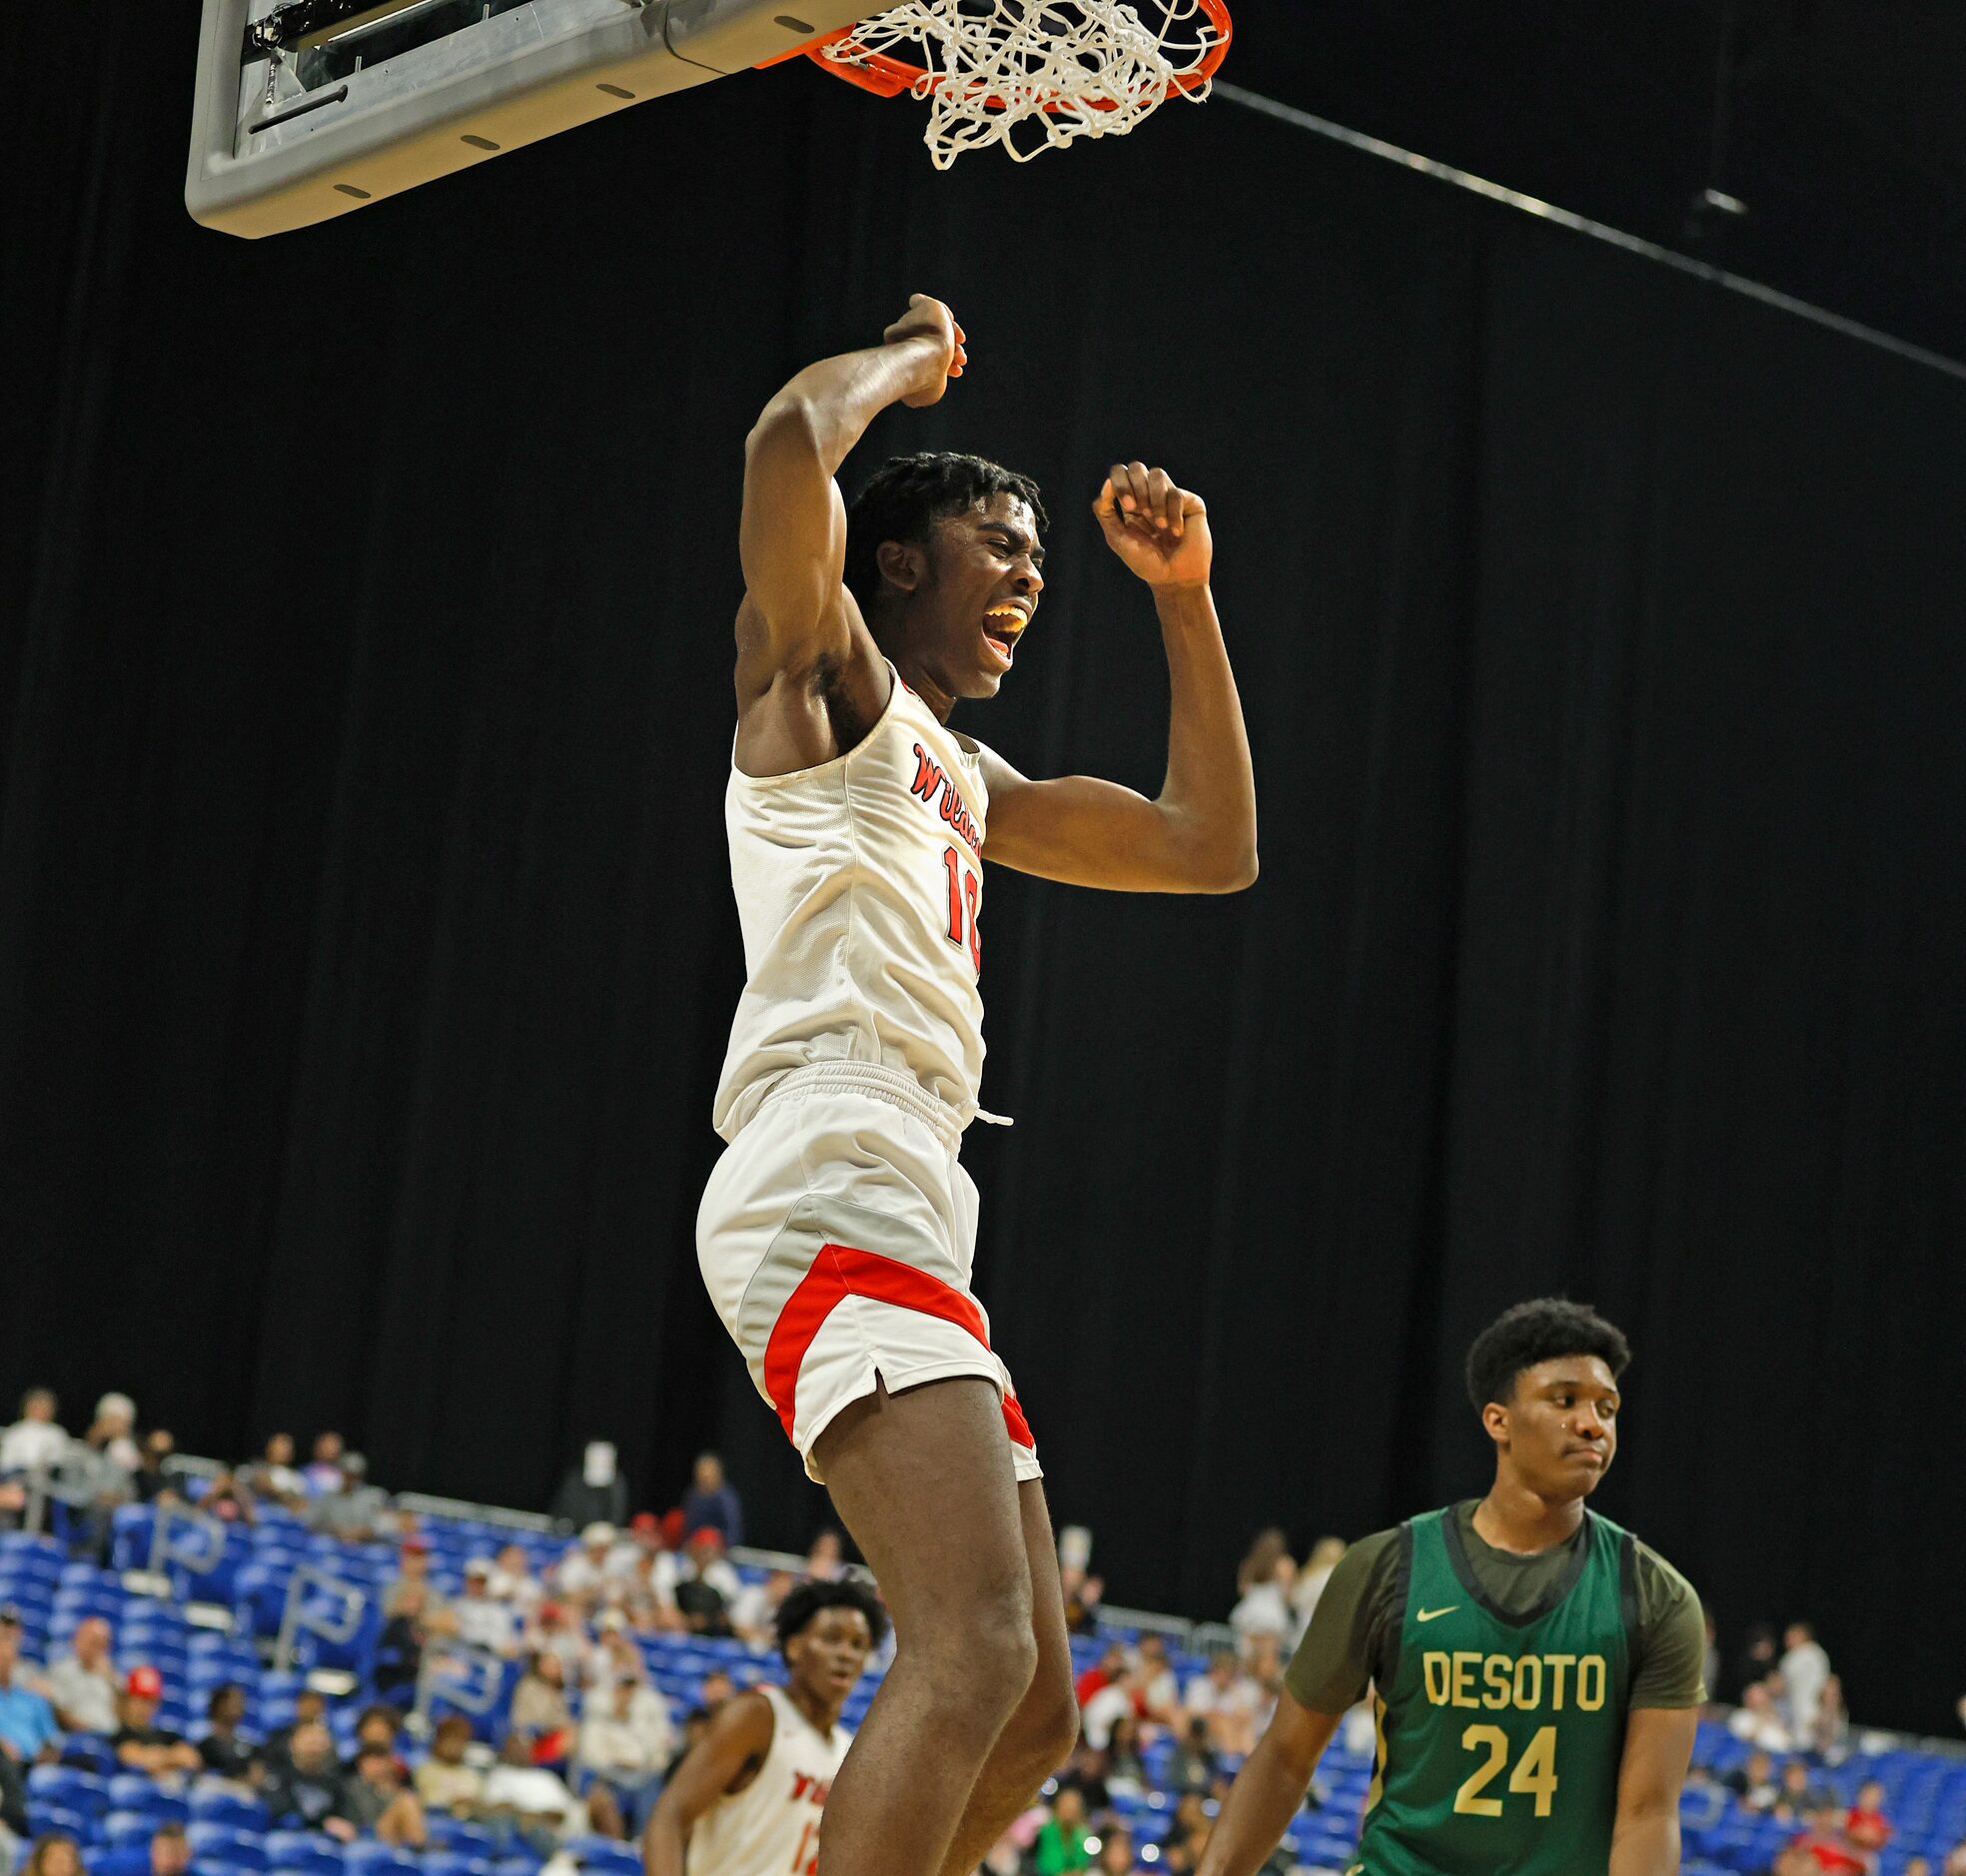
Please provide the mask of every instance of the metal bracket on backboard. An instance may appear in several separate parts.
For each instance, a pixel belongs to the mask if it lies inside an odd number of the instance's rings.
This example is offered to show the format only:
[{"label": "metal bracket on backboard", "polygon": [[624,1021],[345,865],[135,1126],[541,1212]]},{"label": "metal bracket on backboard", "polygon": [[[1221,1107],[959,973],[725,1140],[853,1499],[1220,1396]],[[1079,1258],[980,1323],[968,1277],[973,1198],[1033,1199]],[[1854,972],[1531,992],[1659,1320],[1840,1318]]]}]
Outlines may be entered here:
[{"label": "metal bracket on backboard", "polygon": [[869,0],[204,0],[186,199],[195,220],[237,235],[258,237],[323,221],[625,107],[769,61],[861,16]]}]

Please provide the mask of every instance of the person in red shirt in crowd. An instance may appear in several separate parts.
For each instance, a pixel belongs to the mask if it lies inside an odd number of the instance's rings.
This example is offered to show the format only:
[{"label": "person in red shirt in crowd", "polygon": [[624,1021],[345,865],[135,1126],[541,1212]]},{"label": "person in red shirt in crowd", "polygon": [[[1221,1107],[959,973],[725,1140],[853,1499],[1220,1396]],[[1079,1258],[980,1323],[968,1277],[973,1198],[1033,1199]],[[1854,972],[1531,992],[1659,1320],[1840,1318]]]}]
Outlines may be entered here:
[{"label": "person in red shirt in crowd", "polygon": [[1092,1697],[1123,1674],[1127,1666],[1127,1653],[1123,1644],[1116,1641],[1109,1644],[1097,1662],[1079,1674],[1075,1682],[1075,1695],[1078,1704],[1082,1709]]},{"label": "person in red shirt in crowd", "polygon": [[1810,1813],[1807,1830],[1783,1850],[1774,1863],[1773,1876],[1869,1876],[1871,1862],[1843,1836],[1841,1812],[1832,1805]]},{"label": "person in red shirt in crowd", "polygon": [[1855,1847],[1874,1856],[1884,1848],[1892,1834],[1892,1828],[1883,1813],[1885,1792],[1881,1781],[1869,1780],[1859,1786],[1852,1805],[1845,1817],[1843,1828],[1846,1839]]}]

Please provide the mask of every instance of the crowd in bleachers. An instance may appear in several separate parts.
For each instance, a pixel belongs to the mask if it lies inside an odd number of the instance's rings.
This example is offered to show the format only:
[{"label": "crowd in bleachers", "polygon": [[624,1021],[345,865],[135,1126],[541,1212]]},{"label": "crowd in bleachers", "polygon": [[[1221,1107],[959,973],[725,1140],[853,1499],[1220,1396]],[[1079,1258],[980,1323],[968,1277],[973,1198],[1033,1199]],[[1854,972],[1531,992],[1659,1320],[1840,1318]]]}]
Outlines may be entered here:
[{"label": "crowd in bleachers", "polygon": [[[536,1516],[417,1514],[391,1498],[333,1432],[317,1436],[304,1463],[284,1433],[232,1469],[179,1461],[167,1432],[137,1437],[134,1404],[107,1396],[80,1436],[62,1430],[54,1398],[37,1392],[0,1436],[0,1876],[520,1876],[640,1872],[634,1838],[666,1773],[736,1688],[778,1674],[771,1633],[777,1603],[802,1574],[836,1576],[847,1566],[838,1534],[825,1532],[797,1570],[730,1558],[743,1533],[742,1501],[707,1453],[673,1508],[633,1513],[608,1448],[590,1448],[554,1505],[583,1524],[570,1537]],[[1325,1538],[1299,1568],[1280,1532],[1265,1532],[1243,1563],[1219,1646],[1197,1652],[1186,1629],[1115,1622],[1083,1566],[1063,1571],[1083,1729],[1071,1759],[985,1861],[992,1876],[1192,1872],[1233,1774],[1267,1722],[1289,1656],[1344,1545]],[[1966,1762],[1852,1732],[1826,1653],[1802,1624],[1749,1636],[1740,1707],[1705,1720],[1683,1814],[1688,1876],[1966,1876]],[[1349,1861],[1371,1777],[1373,1722],[1362,1708],[1340,1730],[1271,1870],[1343,1870]],[[842,1715],[855,1725],[878,1684],[877,1661]]]}]

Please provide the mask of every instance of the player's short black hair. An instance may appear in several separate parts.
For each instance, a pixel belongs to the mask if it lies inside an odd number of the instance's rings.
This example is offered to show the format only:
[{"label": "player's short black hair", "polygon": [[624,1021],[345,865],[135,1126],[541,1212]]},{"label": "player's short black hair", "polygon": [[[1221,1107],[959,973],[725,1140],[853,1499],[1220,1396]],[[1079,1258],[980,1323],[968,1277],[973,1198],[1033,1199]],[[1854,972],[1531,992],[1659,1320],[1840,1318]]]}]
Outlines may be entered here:
[{"label": "player's short black hair", "polygon": [[963,512],[1001,492],[1018,497],[1030,506],[1041,532],[1049,521],[1036,483],[1030,477],[982,458],[959,453],[929,452],[889,459],[874,473],[853,500],[848,515],[843,581],[864,610],[871,607],[882,582],[876,555],[881,543],[890,540],[926,545],[936,519]]},{"label": "player's short black hair", "polygon": [[836,1607],[858,1608],[867,1621],[873,1647],[878,1648],[887,1633],[888,1618],[884,1607],[871,1585],[851,1577],[831,1581],[811,1579],[797,1585],[782,1598],[774,1618],[775,1637],[782,1658],[790,1642],[823,1610]]},{"label": "player's short black hair", "polygon": [[1560,1298],[1539,1298],[1509,1308],[1476,1337],[1467,1356],[1466,1377],[1469,1395],[1477,1411],[1490,1403],[1506,1402],[1521,1371],[1543,1362],[1573,1356],[1598,1357],[1617,1379],[1630,1362],[1630,1350],[1622,1333],[1587,1306]]}]

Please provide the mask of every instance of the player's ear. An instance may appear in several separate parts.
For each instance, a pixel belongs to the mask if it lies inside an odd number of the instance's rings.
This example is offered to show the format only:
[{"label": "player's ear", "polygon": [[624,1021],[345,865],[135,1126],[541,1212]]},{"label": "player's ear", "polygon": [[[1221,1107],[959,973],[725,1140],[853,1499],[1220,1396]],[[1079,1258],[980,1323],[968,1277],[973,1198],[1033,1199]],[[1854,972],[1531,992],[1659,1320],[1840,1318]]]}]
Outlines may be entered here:
[{"label": "player's ear", "polygon": [[877,564],[884,578],[903,592],[912,593],[921,583],[926,570],[926,554],[920,546],[914,543],[890,540],[881,542],[876,551]]},{"label": "player's ear", "polygon": [[1506,1444],[1509,1430],[1509,1410],[1503,1404],[1489,1402],[1481,1410],[1482,1425],[1492,1441],[1498,1446]]}]

